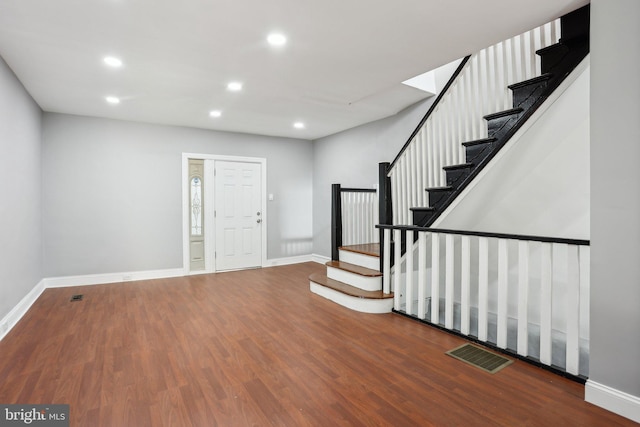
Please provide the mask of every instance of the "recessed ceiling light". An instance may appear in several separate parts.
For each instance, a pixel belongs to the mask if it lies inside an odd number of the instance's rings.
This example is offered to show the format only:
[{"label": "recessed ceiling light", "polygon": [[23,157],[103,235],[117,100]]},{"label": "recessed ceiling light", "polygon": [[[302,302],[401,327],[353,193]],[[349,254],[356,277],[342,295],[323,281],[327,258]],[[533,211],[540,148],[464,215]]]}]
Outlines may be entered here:
[{"label": "recessed ceiling light", "polygon": [[273,46],[283,46],[287,41],[286,37],[283,34],[279,33],[271,33],[267,38],[268,43]]},{"label": "recessed ceiling light", "polygon": [[108,96],[105,98],[108,103],[113,104],[118,104],[120,103],[120,99],[118,97],[112,96]]},{"label": "recessed ceiling light", "polygon": [[294,128],[298,129],[302,129],[305,128],[305,124],[302,122],[297,122],[293,124]]},{"label": "recessed ceiling light", "polygon": [[123,63],[122,62],[119,58],[108,56],[109,57],[105,57],[104,60],[105,64],[109,65],[109,66],[117,68],[117,67],[121,67]]},{"label": "recessed ceiling light", "polygon": [[227,84],[227,89],[231,91],[238,91],[242,90],[243,85],[239,82],[231,82]]},{"label": "recessed ceiling light", "polygon": [[221,112],[220,110],[213,110],[208,114],[212,117],[216,117],[214,118],[220,117],[222,113]]}]

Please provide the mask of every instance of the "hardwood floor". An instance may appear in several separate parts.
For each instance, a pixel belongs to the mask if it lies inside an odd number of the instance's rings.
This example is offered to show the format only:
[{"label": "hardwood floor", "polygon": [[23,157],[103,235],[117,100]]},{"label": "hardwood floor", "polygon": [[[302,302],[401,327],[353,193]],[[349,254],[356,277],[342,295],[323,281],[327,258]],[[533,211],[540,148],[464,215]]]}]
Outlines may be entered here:
[{"label": "hardwood floor", "polygon": [[[361,426],[495,425],[500,426],[619,426],[636,424],[583,401],[584,387],[518,360],[493,376],[443,354],[465,341],[395,314],[374,315],[353,312],[309,292],[308,275],[325,270],[323,265],[308,263],[289,266],[161,280],[46,290],[18,325],[0,343],[0,403],[69,403],[72,426],[321,426],[328,425]],[[84,294],[83,302],[68,302],[73,294]]]}]

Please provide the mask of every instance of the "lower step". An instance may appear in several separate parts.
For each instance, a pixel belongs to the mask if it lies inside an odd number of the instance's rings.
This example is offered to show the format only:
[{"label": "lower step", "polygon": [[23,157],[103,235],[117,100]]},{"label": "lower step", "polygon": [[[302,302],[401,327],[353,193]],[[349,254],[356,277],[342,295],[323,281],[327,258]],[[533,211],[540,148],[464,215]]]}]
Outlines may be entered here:
[{"label": "lower step", "polygon": [[393,305],[393,294],[385,294],[381,291],[366,291],[329,278],[325,274],[317,273],[309,276],[311,292],[321,296],[352,310],[367,313],[388,313],[392,311]]},{"label": "lower step", "polygon": [[368,268],[376,270],[380,270],[380,261],[379,252],[380,254],[379,244],[368,244],[366,245],[358,245],[344,246],[339,248],[339,259],[342,261]]}]

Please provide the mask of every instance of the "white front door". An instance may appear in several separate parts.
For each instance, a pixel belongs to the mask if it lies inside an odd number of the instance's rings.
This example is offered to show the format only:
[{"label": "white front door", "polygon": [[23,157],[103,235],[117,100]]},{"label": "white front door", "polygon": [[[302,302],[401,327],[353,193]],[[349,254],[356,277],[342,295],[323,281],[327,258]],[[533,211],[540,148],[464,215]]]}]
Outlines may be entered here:
[{"label": "white front door", "polygon": [[262,207],[262,178],[261,164],[229,161],[215,161],[215,194],[214,198],[215,244],[215,269],[219,271],[258,267],[262,265],[262,222],[263,218]]}]

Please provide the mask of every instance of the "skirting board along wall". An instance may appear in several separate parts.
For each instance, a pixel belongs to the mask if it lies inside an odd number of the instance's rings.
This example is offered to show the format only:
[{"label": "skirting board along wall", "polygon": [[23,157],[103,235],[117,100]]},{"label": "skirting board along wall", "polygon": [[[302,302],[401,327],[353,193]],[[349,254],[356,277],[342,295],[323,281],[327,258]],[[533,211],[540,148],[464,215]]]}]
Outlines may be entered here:
[{"label": "skirting board along wall", "polygon": [[329,257],[317,254],[312,254],[312,261],[317,263],[324,264],[327,262],[331,261],[331,258]]},{"label": "skirting board along wall", "polygon": [[588,380],[585,385],[585,401],[601,407],[607,410],[640,423],[640,398],[607,386]]},{"label": "skirting board along wall", "polygon": [[25,314],[46,288],[44,278],[0,321],[0,340],[2,340],[18,322]]}]

